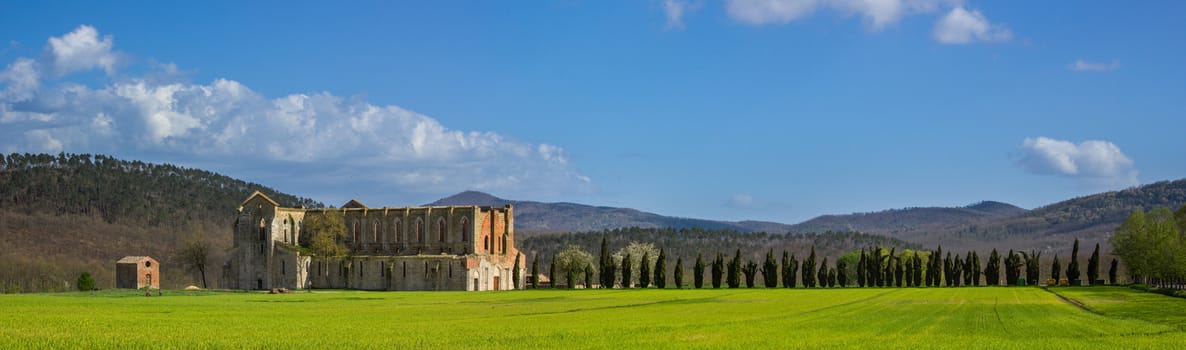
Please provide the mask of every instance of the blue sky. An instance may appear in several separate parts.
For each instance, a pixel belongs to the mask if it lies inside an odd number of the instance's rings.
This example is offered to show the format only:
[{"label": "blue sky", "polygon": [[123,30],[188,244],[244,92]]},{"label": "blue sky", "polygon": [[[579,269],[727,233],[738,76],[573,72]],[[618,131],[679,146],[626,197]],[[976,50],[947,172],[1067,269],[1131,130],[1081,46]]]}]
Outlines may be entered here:
[{"label": "blue sky", "polygon": [[1186,27],[1184,2],[879,0],[571,1],[537,2],[356,2],[352,4],[284,2],[139,3],[33,2],[0,5],[0,152],[84,152],[200,167],[338,205],[353,196],[372,205],[416,205],[471,188],[506,198],[630,207],[669,215],[715,219],[796,222],[819,215],[918,206],[957,206],[993,199],[1030,208],[1085,194],[1186,177]]}]

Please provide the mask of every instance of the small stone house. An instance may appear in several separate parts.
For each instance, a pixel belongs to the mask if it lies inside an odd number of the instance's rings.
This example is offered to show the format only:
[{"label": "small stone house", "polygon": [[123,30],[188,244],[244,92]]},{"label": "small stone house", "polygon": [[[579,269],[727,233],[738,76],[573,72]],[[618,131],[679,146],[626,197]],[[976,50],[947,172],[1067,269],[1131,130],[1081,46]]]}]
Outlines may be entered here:
[{"label": "small stone house", "polygon": [[127,256],[116,261],[116,288],[137,289],[148,287],[155,289],[160,289],[160,267],[158,262],[153,258],[146,256]]}]

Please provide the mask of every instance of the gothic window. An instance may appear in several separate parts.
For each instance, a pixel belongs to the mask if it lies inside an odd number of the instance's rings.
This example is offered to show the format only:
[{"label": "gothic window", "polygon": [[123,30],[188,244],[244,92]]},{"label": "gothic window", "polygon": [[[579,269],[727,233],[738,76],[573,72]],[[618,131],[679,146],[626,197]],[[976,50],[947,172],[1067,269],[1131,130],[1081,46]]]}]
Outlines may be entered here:
[{"label": "gothic window", "polygon": [[423,230],[423,220],[419,218],[418,217],[415,224],[415,228],[416,240],[418,242],[422,242],[424,241]]},{"label": "gothic window", "polygon": [[262,241],[266,239],[266,220],[261,218],[258,229],[259,231],[259,240]]},{"label": "gothic window", "polygon": [[469,230],[468,229],[468,220],[466,217],[462,217],[460,221],[460,226],[461,238],[460,240],[465,243],[468,239]]},{"label": "gothic window", "polygon": [[360,226],[359,224],[356,220],[353,224],[352,229],[352,236],[353,242],[358,242],[359,240],[359,232]]},{"label": "gothic window", "polygon": [[507,235],[504,234],[502,237],[501,245],[501,249],[503,254],[506,254],[507,250]]},{"label": "gothic window", "polygon": [[373,242],[378,242],[380,241],[379,236],[380,229],[380,225],[378,220],[376,220],[373,224]]},{"label": "gothic window", "polygon": [[395,219],[393,226],[393,228],[394,238],[395,242],[399,242],[403,240],[402,235],[402,223],[400,219]]},{"label": "gothic window", "polygon": [[485,235],[483,239],[484,241],[484,250],[489,251],[490,249],[490,237],[489,235]]},{"label": "gothic window", "polygon": [[446,233],[446,225],[447,227],[445,220],[442,218],[438,218],[437,224],[438,238],[439,242],[443,242],[445,241]]}]

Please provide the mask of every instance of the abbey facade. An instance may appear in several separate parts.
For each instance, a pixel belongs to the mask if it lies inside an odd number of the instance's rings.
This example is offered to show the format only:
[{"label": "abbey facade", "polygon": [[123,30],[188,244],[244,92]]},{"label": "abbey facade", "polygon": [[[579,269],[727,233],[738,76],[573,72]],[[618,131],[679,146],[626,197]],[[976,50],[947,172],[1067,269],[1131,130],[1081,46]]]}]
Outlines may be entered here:
[{"label": "abbey facade", "polygon": [[[223,267],[223,287],[232,289],[311,288],[335,288],[377,290],[512,290],[516,257],[520,287],[524,284],[526,258],[514,247],[513,207],[484,207],[474,206],[370,208],[355,200],[335,209],[285,208],[258,191],[241,203],[234,225],[233,247]],[[319,257],[304,249],[312,239],[312,232],[304,229],[306,220],[333,210],[342,214],[347,233],[343,243],[350,251],[346,256]]]}]

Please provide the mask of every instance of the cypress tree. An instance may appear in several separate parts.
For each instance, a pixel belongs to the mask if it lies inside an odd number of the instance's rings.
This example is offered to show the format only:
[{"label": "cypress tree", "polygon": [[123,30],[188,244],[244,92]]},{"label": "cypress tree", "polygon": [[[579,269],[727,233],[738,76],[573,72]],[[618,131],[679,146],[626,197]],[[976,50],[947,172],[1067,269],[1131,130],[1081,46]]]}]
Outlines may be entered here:
[{"label": "cypress tree", "polygon": [[817,278],[821,287],[827,287],[828,275],[827,257],[824,257],[821,262],[820,267],[817,274]]},{"label": "cypress tree", "polygon": [[742,269],[744,274],[746,286],[748,288],[753,288],[755,285],[755,276],[758,269],[757,264],[751,261],[747,261]]},{"label": "cypress tree", "polygon": [[683,283],[683,272],[682,255],[681,257],[677,257],[677,261],[673,275],[676,289],[682,289]]},{"label": "cypress tree", "polygon": [[633,277],[632,274],[633,265],[631,253],[627,252],[622,260],[622,271],[621,284],[622,288],[632,288]]},{"label": "cypress tree", "polygon": [[1087,272],[1086,272],[1089,283],[1094,284],[1099,280],[1099,265],[1100,261],[1099,250],[1099,243],[1096,243],[1095,248],[1092,254],[1089,258],[1088,263]]},{"label": "cypress tree", "polygon": [[953,286],[953,281],[952,277],[954,276],[953,271],[953,263],[950,252],[948,252],[946,257],[944,260],[943,265],[944,267],[945,285],[950,287]]},{"label": "cypress tree", "polygon": [[651,265],[649,262],[649,252],[645,252],[640,262],[639,284],[639,288],[648,288],[650,285],[652,276],[651,273]]},{"label": "cypress tree", "polygon": [[972,253],[971,267],[972,277],[972,286],[980,286],[981,276],[981,266],[979,258],[977,253],[974,250]]},{"label": "cypress tree", "polygon": [[591,264],[587,264],[584,270],[584,274],[585,288],[588,289],[592,288],[594,269]]},{"label": "cypress tree", "polygon": [[774,258],[772,249],[770,249],[767,254],[762,269],[763,284],[767,288],[776,288],[778,285],[778,272],[779,268],[777,262]]},{"label": "cypress tree", "polygon": [[736,252],[735,256],[729,263],[727,267],[727,277],[726,275],[727,283],[729,288],[739,288],[741,281],[741,275],[742,261],[739,248]]},{"label": "cypress tree", "polygon": [[1071,281],[1072,285],[1077,285],[1076,283],[1081,277],[1077,256],[1079,248],[1079,240],[1075,239],[1072,252],[1071,259],[1068,263],[1066,274],[1067,274],[1067,278]]},{"label": "cypress tree", "polygon": [[916,252],[913,258],[914,261],[912,265],[914,266],[915,271],[913,277],[913,286],[918,287],[923,284],[923,266],[920,252]]},{"label": "cypress tree", "polygon": [[815,248],[813,244],[809,257],[803,262],[802,269],[802,277],[804,286],[810,288],[815,287],[815,276],[816,272],[815,265]]},{"label": "cypress tree", "polygon": [[1000,256],[995,248],[990,252],[989,260],[985,268],[985,277],[986,285],[993,286],[1000,285]]},{"label": "cypress tree", "polygon": [[865,250],[863,247],[861,250],[857,267],[857,283],[858,287],[865,287],[865,275],[866,255]]},{"label": "cypress tree", "polygon": [[1112,285],[1118,284],[1117,280],[1118,276],[1118,260],[1114,257],[1110,264],[1109,275],[1109,283],[1114,284]]},{"label": "cypress tree", "polygon": [[837,282],[837,272],[835,268],[830,268],[828,272],[828,286],[831,287],[835,287]]},{"label": "cypress tree", "polygon": [[787,271],[787,277],[784,281],[784,284],[790,288],[794,288],[797,284],[796,282],[799,269],[799,263],[795,256],[792,254],[790,258],[790,266],[784,267]]},{"label": "cypress tree", "polygon": [[602,288],[612,288],[614,284],[616,267],[613,262],[608,246],[607,237],[603,236],[601,244],[600,263],[600,278],[599,280]]},{"label": "cypress tree", "polygon": [[513,285],[513,289],[520,289],[519,282],[521,277],[520,268],[520,256],[516,253],[513,270],[513,277],[512,281]]},{"label": "cypress tree", "polygon": [[538,254],[536,254],[533,258],[532,268],[531,272],[532,278],[531,287],[534,289],[538,289],[538,285],[539,275],[538,271],[539,267]]},{"label": "cypress tree", "polygon": [[780,267],[781,271],[781,275],[782,285],[785,288],[789,288],[793,287],[793,283],[794,281],[789,278],[791,272],[790,267],[790,260],[788,252],[784,250],[782,258],[782,263]]},{"label": "cypress tree", "polygon": [[694,288],[699,289],[703,287],[704,274],[705,270],[705,265],[702,257],[702,253],[698,253],[697,258],[694,265],[693,272],[694,284]]},{"label": "cypress tree", "polygon": [[657,288],[663,289],[666,285],[666,266],[665,259],[666,261],[665,250],[661,248],[659,256],[655,266],[653,282]]},{"label": "cypress tree", "polygon": [[711,280],[713,288],[720,288],[724,269],[723,255],[719,251],[716,257],[713,261],[711,275],[712,273],[712,280]]},{"label": "cypress tree", "polygon": [[839,286],[844,287],[848,282],[848,278],[846,270],[847,266],[846,262],[842,260],[838,260],[836,267],[836,279]]},{"label": "cypress tree", "polygon": [[894,258],[895,272],[895,279],[894,277],[896,287],[903,287],[904,281],[903,282],[905,272],[903,264],[900,258]]},{"label": "cypress tree", "polygon": [[1051,279],[1055,280],[1055,284],[1057,284],[1060,277],[1061,266],[1057,254],[1053,260],[1052,264]]}]

